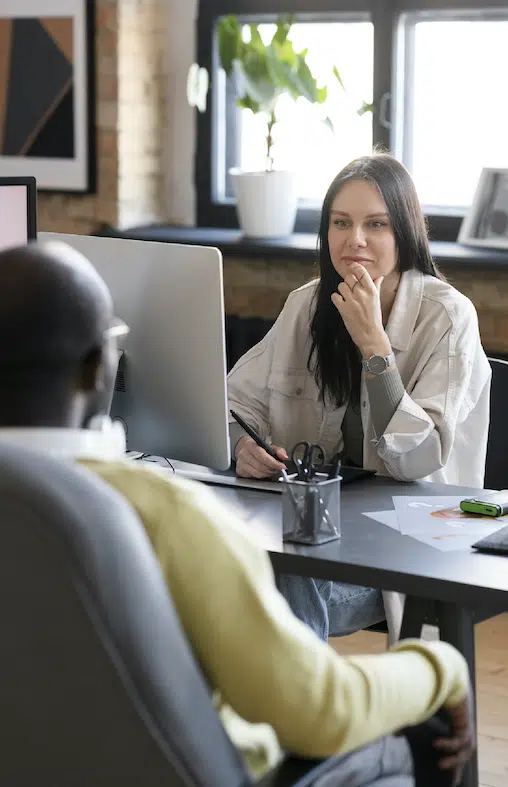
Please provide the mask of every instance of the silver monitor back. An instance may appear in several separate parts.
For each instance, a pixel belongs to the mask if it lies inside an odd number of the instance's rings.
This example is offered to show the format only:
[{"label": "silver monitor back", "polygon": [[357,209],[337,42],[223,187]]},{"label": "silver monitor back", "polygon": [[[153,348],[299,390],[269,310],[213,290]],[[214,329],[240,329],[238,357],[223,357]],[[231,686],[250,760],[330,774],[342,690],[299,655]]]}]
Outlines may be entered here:
[{"label": "silver monitor back", "polygon": [[126,429],[128,449],[208,466],[220,470],[228,469],[230,462],[227,409],[226,366],[222,255],[214,248],[132,240],[39,232],[40,241],[58,240],[69,244],[87,257],[105,281],[111,292],[117,316],[123,319],[132,329],[121,347],[123,351],[110,416],[123,420]]}]

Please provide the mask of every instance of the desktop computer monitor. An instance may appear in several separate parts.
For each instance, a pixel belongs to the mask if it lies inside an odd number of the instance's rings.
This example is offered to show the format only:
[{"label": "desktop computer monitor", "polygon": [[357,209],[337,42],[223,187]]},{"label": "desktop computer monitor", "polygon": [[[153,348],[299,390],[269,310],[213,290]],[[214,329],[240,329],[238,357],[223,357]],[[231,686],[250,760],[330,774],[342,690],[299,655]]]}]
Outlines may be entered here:
[{"label": "desktop computer monitor", "polygon": [[0,251],[7,248],[23,245],[37,237],[36,216],[36,180],[32,177],[0,177]]},{"label": "desktop computer monitor", "polygon": [[116,384],[110,413],[112,418],[121,418],[126,429],[128,449],[223,470],[230,466],[227,407],[226,368],[222,257],[218,249],[156,242],[48,233],[39,233],[39,239],[63,241],[84,254],[98,271],[110,289],[116,312],[130,327],[130,333],[123,343]]}]

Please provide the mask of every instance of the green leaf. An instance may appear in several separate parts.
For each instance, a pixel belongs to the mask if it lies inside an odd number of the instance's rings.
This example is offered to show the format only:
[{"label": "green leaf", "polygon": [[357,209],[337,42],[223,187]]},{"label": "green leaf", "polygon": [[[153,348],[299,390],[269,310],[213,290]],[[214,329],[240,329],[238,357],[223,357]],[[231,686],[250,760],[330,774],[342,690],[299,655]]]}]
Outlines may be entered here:
[{"label": "green leaf", "polygon": [[258,80],[263,80],[268,79],[270,74],[267,57],[266,49],[259,50],[254,46],[248,44],[245,48],[241,62],[241,64],[244,70],[252,79]]},{"label": "green leaf", "polygon": [[275,33],[271,43],[275,43],[283,44],[287,39],[292,26],[294,22],[294,16],[280,16],[277,22],[277,29]]},{"label": "green leaf", "polygon": [[236,17],[232,14],[221,19],[218,26],[217,31],[219,46],[219,53],[220,63],[227,76],[231,74],[233,66],[233,62],[241,57],[243,44],[241,28]]},{"label": "green leaf", "polygon": [[[234,15],[228,15],[221,20],[218,27],[221,63],[227,75],[234,74],[239,105],[254,112],[265,112],[269,114],[274,111],[278,98],[284,93],[288,94],[295,100],[302,97],[314,104],[324,104],[329,96],[327,86],[319,87],[306,61],[308,50],[304,49],[297,54],[288,36],[295,17],[279,17],[275,34],[268,45],[264,44],[257,24],[250,24],[250,41],[244,42],[242,36],[242,28]],[[342,81],[336,67],[333,72],[342,86]]]},{"label": "green leaf", "polygon": [[276,85],[280,93],[288,92],[294,100],[301,95],[301,86],[298,82],[297,72],[293,65],[282,58],[278,56],[278,47],[270,45],[267,49],[267,60],[269,65],[272,82]]},{"label": "green leaf", "polygon": [[316,103],[320,104],[324,104],[326,101],[328,97],[328,90],[327,86],[324,86],[320,88],[317,88],[317,92]]},{"label": "green leaf", "polygon": [[259,103],[255,102],[250,96],[246,95],[244,97],[237,100],[237,105],[242,108],[252,110],[253,114],[257,114],[261,111],[261,107]]},{"label": "green leaf", "polygon": [[358,116],[362,116],[367,113],[370,112],[374,113],[374,109],[375,109],[374,103],[368,103],[364,101],[363,101],[361,107],[357,110],[357,114]]},{"label": "green leaf", "polygon": [[259,30],[259,25],[255,23],[249,24],[251,36],[251,40],[248,46],[252,46],[255,50],[261,51],[265,49],[265,46],[261,37]]},{"label": "green leaf", "polygon": [[302,96],[312,103],[319,103],[318,99],[319,97],[317,83],[310,70],[304,58],[299,57],[297,71],[297,75],[300,86],[300,91]]},{"label": "green leaf", "polygon": [[334,125],[332,120],[328,115],[323,121],[324,124],[334,133],[335,130]]},{"label": "green leaf", "polygon": [[295,54],[291,44],[288,40],[284,45],[270,44],[267,48],[267,60],[270,69],[272,80],[278,87],[281,92],[287,92],[294,100],[303,97],[312,103],[324,103],[327,97],[327,87],[319,88],[302,54]]},{"label": "green leaf", "polygon": [[341,76],[336,66],[334,66],[333,69],[333,74],[339,83],[341,87],[345,90],[345,87]]},{"label": "green leaf", "polygon": [[249,97],[253,103],[260,105],[259,111],[271,111],[280,93],[277,83],[273,79],[267,64],[266,56],[261,56],[253,50],[244,56],[243,62],[235,60],[233,65],[238,92],[242,98]]},{"label": "green leaf", "polygon": [[277,43],[274,45],[275,51],[279,59],[280,59],[288,65],[294,68],[297,67],[298,61],[298,55],[294,50],[293,45],[291,41],[287,40],[281,45]]}]

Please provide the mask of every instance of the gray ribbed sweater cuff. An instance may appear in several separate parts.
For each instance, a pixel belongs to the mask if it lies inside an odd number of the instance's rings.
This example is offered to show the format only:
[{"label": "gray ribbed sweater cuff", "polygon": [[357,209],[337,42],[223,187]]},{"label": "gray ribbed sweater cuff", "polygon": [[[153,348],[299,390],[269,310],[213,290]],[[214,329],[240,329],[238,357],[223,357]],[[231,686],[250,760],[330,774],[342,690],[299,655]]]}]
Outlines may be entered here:
[{"label": "gray ribbed sweater cuff", "polygon": [[403,397],[405,390],[399,371],[396,366],[381,374],[374,377],[367,377],[366,381],[373,424],[377,437],[380,438],[384,433],[388,425],[396,411]]}]

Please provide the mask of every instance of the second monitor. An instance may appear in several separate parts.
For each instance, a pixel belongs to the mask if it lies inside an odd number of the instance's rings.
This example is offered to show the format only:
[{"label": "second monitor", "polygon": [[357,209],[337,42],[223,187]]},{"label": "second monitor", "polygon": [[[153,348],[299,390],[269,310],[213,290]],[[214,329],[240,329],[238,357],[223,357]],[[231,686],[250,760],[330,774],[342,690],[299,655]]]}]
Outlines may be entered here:
[{"label": "second monitor", "polygon": [[87,257],[108,285],[113,298],[116,314],[128,324],[131,330],[122,347],[123,351],[111,411],[112,418],[120,418],[125,424],[128,449],[225,470],[230,464],[228,424],[222,257],[218,249],[154,242],[39,232],[39,240],[58,240],[69,244]]},{"label": "second monitor", "polygon": [[37,237],[37,198],[36,181],[34,177],[0,177],[0,250],[15,246],[24,245]]}]

